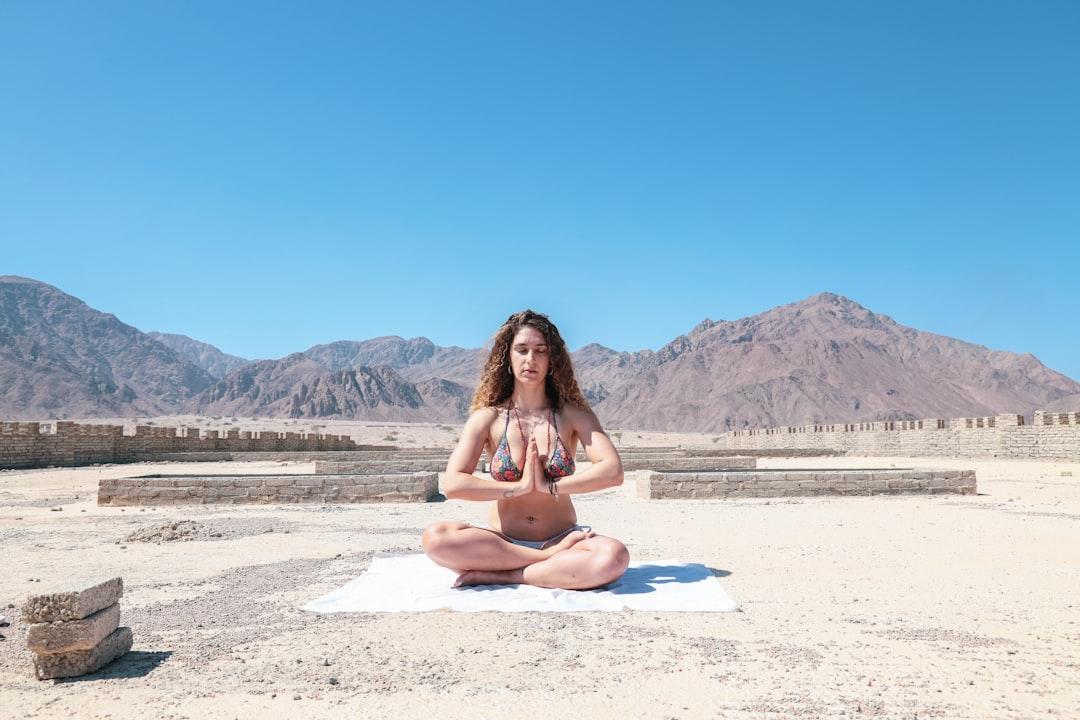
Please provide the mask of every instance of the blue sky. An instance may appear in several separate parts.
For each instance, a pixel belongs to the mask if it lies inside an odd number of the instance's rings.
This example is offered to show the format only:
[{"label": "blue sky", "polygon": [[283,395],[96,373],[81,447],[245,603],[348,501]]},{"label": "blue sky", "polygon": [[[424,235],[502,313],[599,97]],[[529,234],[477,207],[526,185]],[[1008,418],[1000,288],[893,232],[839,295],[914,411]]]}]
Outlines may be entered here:
[{"label": "blue sky", "polygon": [[1049,366],[1080,379],[1080,82],[1080,4],[1073,2],[464,2],[25,2],[0,4],[0,271],[46,281],[142,329],[181,332],[246,357],[276,357],[317,343],[389,334],[424,335],[441,344],[479,346],[509,313],[527,306],[550,314],[573,347],[594,341],[620,349],[656,348],[705,318],[736,319],[828,289],[908,325],[1005,350],[1034,353]]}]

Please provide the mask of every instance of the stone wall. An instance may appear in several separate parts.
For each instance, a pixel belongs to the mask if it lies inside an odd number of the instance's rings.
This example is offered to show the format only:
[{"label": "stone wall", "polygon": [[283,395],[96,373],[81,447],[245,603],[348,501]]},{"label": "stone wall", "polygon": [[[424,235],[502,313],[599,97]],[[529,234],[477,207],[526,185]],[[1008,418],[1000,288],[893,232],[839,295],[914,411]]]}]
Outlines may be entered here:
[{"label": "stone wall", "polygon": [[62,421],[53,423],[23,422],[0,422],[0,469],[85,465],[99,463],[122,463],[156,459],[165,454],[190,453],[355,450],[364,448],[347,436],[289,432],[228,430],[223,433],[216,430],[147,426],[136,426],[129,435],[121,425],[98,425]]},{"label": "stone wall", "polygon": [[202,476],[152,475],[129,478],[98,480],[98,506],[221,504],[349,503],[381,502],[425,502],[438,494],[438,475],[434,472],[368,475],[227,475]]},{"label": "stone wall", "polygon": [[789,448],[832,451],[852,456],[931,456],[981,458],[1062,459],[1080,460],[1080,412],[1063,413],[1035,411],[1033,424],[1026,425],[1022,414],[1002,414],[988,417],[807,425],[735,431],[723,434],[715,445],[730,451],[775,450]]},{"label": "stone wall", "polygon": [[813,470],[767,471],[737,471],[704,473],[656,472],[638,477],[636,489],[638,497],[650,499],[697,499],[743,497],[787,497],[791,496],[856,495],[860,496],[910,494],[976,494],[977,489],[975,472],[971,470],[854,470],[833,471]]}]

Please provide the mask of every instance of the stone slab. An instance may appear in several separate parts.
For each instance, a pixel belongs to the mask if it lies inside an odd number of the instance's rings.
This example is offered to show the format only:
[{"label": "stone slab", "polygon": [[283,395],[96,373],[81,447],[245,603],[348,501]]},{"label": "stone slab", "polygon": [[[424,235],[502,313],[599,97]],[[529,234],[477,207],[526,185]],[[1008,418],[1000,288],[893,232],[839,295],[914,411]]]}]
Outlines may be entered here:
[{"label": "stone slab", "polygon": [[120,604],[114,604],[80,620],[64,621],[31,624],[28,629],[26,641],[29,649],[37,654],[50,654],[83,650],[91,650],[115,630],[119,626],[120,614]]},{"label": "stone slab", "polygon": [[109,663],[130,651],[133,641],[132,633],[130,627],[119,627],[91,649],[63,653],[34,655],[34,667],[37,678],[41,680],[74,677],[87,674],[100,669]]},{"label": "stone slab", "polygon": [[115,577],[88,585],[81,590],[54,592],[31,596],[25,602],[22,609],[23,621],[29,624],[61,621],[80,620],[100,610],[117,603],[123,593],[123,583],[121,577]]}]

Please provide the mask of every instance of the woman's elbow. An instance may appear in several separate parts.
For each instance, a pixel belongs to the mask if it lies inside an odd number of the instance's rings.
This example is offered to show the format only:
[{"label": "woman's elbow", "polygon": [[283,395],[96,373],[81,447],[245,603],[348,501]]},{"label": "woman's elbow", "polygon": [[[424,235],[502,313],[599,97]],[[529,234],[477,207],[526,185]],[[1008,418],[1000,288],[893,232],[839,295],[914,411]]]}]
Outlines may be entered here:
[{"label": "woman's elbow", "polygon": [[447,499],[457,499],[458,484],[453,478],[452,480],[450,473],[445,473],[441,485],[441,494]]},{"label": "woman's elbow", "polygon": [[617,461],[613,464],[612,473],[612,478],[611,482],[613,487],[622,485],[624,480],[624,471],[621,462]]}]

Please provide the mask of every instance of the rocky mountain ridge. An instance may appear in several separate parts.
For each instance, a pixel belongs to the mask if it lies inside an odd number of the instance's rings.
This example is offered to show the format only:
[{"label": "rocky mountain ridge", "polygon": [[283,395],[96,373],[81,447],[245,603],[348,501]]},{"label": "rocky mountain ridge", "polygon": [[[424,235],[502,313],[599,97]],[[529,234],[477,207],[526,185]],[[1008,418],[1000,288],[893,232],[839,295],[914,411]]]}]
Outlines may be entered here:
[{"label": "rocky mountain ridge", "polygon": [[[1064,408],[1080,396],[1080,384],[1044,366],[1033,355],[1010,353],[906,327],[837,294],[824,293],[734,321],[707,319],[659,349],[625,352],[590,343],[572,353],[580,384],[604,425],[611,428],[716,432],[753,426],[976,415]],[[482,348],[439,347],[426,338],[383,337],[318,345],[280,359],[248,362],[185,336],[143,333],[42,282],[9,276],[0,277],[0,415],[13,419],[83,417],[190,412],[263,416],[346,418],[397,421],[462,422],[486,353]]]}]

